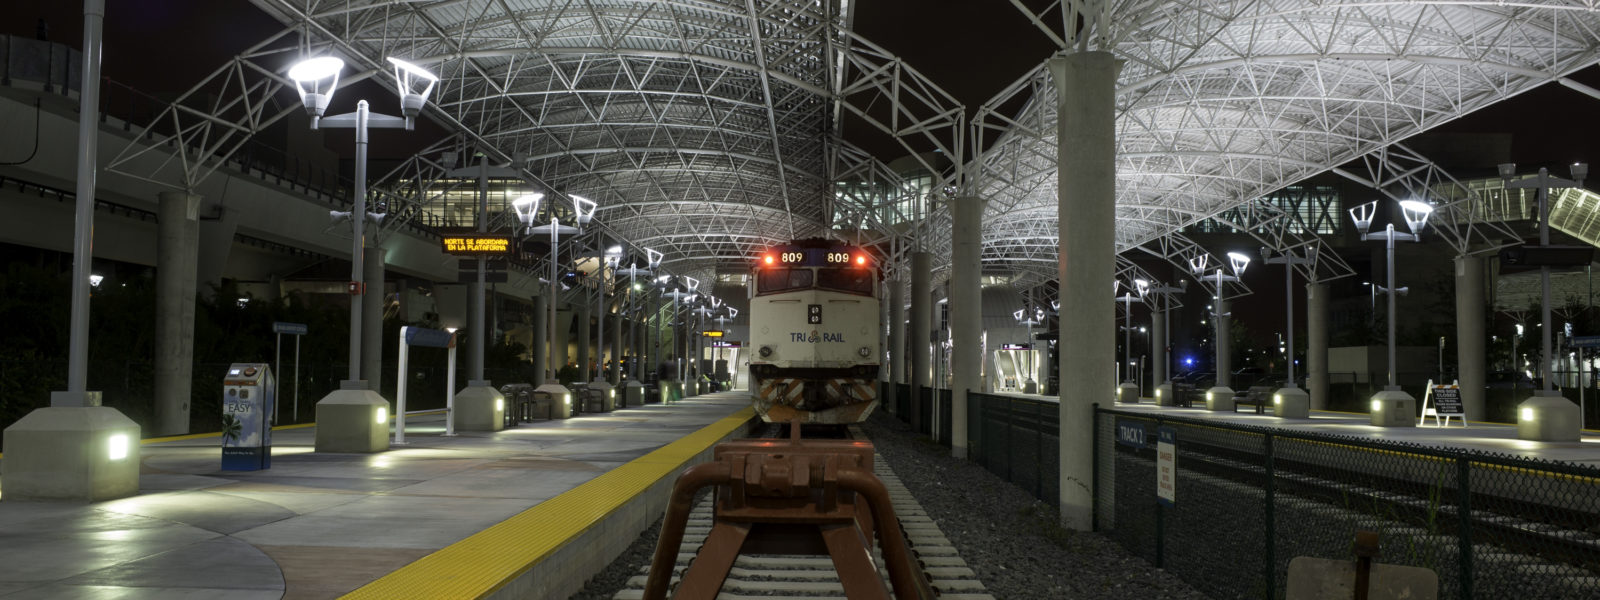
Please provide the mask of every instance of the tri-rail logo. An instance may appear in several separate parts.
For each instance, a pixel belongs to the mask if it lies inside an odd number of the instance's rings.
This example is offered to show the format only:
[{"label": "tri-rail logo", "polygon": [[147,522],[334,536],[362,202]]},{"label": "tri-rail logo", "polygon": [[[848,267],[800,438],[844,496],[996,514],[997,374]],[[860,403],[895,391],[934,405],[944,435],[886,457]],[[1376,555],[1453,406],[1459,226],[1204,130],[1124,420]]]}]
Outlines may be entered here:
[{"label": "tri-rail logo", "polygon": [[808,333],[802,332],[791,332],[791,342],[814,343],[824,342],[833,343],[841,343],[845,342],[843,334],[839,333],[826,332],[820,333],[816,330],[813,330]]}]

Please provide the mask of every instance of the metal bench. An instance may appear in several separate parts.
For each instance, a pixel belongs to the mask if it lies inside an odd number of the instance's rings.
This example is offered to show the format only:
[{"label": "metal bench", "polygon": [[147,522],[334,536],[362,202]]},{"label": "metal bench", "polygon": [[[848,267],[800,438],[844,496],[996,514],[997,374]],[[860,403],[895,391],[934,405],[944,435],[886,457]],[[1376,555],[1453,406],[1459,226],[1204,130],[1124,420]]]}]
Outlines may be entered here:
[{"label": "metal bench", "polygon": [[1270,403],[1270,398],[1278,387],[1271,385],[1256,385],[1242,391],[1236,392],[1234,396],[1235,408],[1239,405],[1248,404],[1254,405],[1256,414],[1263,414],[1267,405]]},{"label": "metal bench", "polygon": [[1192,403],[1198,398],[1198,393],[1193,384],[1187,383],[1174,382],[1172,385],[1172,393],[1174,396],[1174,405],[1187,408],[1192,406]]}]

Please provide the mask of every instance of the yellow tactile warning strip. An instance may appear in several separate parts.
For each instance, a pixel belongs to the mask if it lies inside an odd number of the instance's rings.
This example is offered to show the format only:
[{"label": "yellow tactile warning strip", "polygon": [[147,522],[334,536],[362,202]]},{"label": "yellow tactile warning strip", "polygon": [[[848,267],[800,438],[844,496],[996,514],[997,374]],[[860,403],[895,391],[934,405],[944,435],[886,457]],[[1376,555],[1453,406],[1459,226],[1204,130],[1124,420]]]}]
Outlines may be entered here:
[{"label": "yellow tactile warning strip", "polygon": [[431,554],[342,597],[348,599],[435,598],[478,598],[497,590],[557,550],[662,478],[676,475],[687,462],[754,418],[754,410],[747,407],[702,429],[606,473],[489,528]]}]

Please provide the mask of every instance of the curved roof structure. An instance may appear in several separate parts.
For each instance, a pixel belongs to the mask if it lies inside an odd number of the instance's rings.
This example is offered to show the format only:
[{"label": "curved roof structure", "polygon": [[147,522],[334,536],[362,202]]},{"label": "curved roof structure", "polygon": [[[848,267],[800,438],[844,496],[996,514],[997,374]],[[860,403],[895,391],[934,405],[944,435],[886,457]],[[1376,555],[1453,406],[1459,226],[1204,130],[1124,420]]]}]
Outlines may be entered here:
[{"label": "curved roof structure", "polygon": [[[1054,279],[1056,247],[1055,88],[1042,63],[977,110],[969,127],[967,109],[914,69],[852,31],[849,0],[253,0],[287,27],[282,37],[241,58],[273,80],[261,93],[280,93],[291,57],[328,53],[342,56],[366,77],[386,78],[383,57],[398,56],[429,68],[442,78],[425,113],[498,160],[513,163],[553,196],[580,195],[600,203],[595,218],[616,238],[664,252],[670,270],[697,273],[737,268],[759,247],[793,238],[830,235],[874,244],[885,253],[910,247],[909,240],[947,256],[948,217],[938,201],[949,192],[986,197],[984,263],[1022,272],[1031,283]],[[1037,25],[1017,35],[1046,35],[1066,49],[1105,49],[1125,60],[1117,86],[1119,252],[1168,238],[1187,225],[1258,200],[1262,195],[1394,144],[1414,134],[1593,64],[1600,58],[1600,10],[1594,0],[1387,2],[1352,0],[1059,0],[1049,3],[1014,0],[1011,4]],[[847,143],[846,120],[897,138],[908,156],[935,149],[951,159],[948,168],[922,162],[931,177],[912,189],[878,157]],[[927,210],[907,214],[906,200]]]}]

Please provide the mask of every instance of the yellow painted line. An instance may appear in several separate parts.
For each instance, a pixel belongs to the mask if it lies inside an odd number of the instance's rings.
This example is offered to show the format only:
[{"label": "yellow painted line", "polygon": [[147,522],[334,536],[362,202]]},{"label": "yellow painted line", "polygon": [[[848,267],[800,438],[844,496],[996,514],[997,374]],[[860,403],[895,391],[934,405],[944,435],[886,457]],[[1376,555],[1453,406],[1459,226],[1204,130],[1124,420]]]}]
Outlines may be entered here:
[{"label": "yellow painted line", "polygon": [[754,418],[754,408],[747,407],[696,432],[608,472],[491,527],[426,556],[342,597],[348,599],[431,598],[479,598],[500,588],[557,551],[622,506],[627,501],[664,478],[675,476],[691,459]]}]

